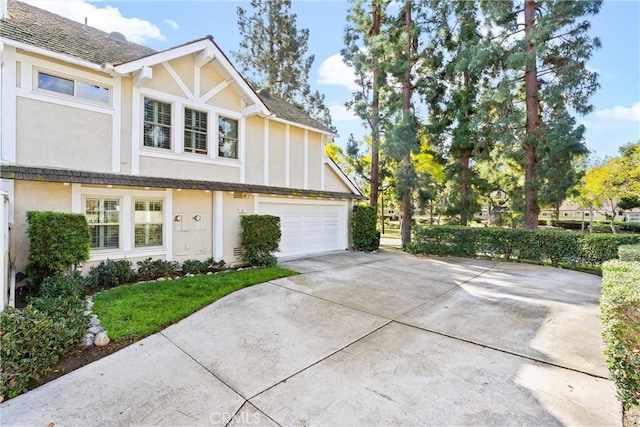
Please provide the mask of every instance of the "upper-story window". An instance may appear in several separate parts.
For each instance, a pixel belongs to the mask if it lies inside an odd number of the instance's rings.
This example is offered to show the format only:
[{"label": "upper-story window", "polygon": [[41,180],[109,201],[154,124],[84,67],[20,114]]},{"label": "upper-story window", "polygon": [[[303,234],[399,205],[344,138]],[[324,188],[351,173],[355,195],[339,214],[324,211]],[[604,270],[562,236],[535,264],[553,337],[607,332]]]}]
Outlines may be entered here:
[{"label": "upper-story window", "polygon": [[55,92],[84,99],[102,103],[109,104],[110,100],[110,92],[109,88],[97,85],[87,82],[59,76],[39,71],[37,85],[39,89]]},{"label": "upper-story window", "polygon": [[167,149],[171,149],[171,104],[144,97],[144,146],[162,148]]},{"label": "upper-story window", "polygon": [[218,153],[219,157],[237,159],[238,157],[238,121],[227,117],[219,116],[218,127],[218,140],[219,138]]},{"label": "upper-story window", "polygon": [[184,151],[187,152],[202,154],[207,154],[207,113],[205,112],[194,110],[189,108],[185,108],[185,114],[184,118],[185,122],[184,133]]}]

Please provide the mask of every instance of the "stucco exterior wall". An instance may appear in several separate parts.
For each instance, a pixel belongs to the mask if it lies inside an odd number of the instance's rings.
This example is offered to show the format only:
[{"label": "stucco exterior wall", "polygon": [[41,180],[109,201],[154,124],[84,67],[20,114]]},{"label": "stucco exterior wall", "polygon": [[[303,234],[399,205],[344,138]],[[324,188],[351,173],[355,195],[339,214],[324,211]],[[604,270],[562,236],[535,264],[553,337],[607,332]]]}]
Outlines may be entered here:
[{"label": "stucco exterior wall", "polygon": [[325,170],[325,191],[348,192],[352,191],[348,187],[336,174],[331,168],[331,167],[325,164],[324,166]]},{"label": "stucco exterior wall", "polygon": [[[324,146],[322,142],[322,136],[315,132],[308,132],[308,163],[309,167],[308,172],[308,185],[310,189],[321,189],[322,176],[322,168],[324,167],[323,160]],[[331,174],[335,174],[332,170]]]},{"label": "stucco exterior wall", "polygon": [[[13,245],[11,249],[11,258],[15,260],[16,268],[18,272],[24,272],[28,261],[29,245],[29,241],[27,233],[28,228],[27,224],[26,215],[28,211],[40,211],[71,212],[71,186],[66,186],[61,183],[53,183],[29,181],[23,181],[15,180],[15,186],[14,227],[12,239]],[[24,285],[24,283],[18,283],[17,286]]]},{"label": "stucco exterior wall", "polygon": [[290,161],[289,165],[290,171],[290,188],[304,188],[304,170],[305,166],[304,145],[304,130],[290,126]]},{"label": "stucco exterior wall", "polygon": [[285,125],[281,123],[270,121],[269,126],[269,185],[276,186],[285,187],[285,175],[286,159],[285,154],[286,150],[285,133]]},{"label": "stucco exterior wall", "polygon": [[225,80],[223,76],[216,70],[214,64],[210,63],[201,68],[201,90],[200,97],[206,93]]},{"label": "stucco exterior wall", "polygon": [[239,182],[240,176],[240,169],[237,167],[192,162],[170,159],[155,158],[142,156],[140,159],[140,175],[144,176],[199,180],[233,182]]},{"label": "stucco exterior wall", "polygon": [[173,68],[187,88],[193,93],[194,89],[194,68],[195,64],[193,55],[188,55],[168,62],[172,69]]},{"label": "stucco exterior wall", "polygon": [[121,117],[120,146],[120,173],[127,174],[131,174],[131,157],[132,125],[132,96],[133,80],[130,76],[121,80]]},{"label": "stucco exterior wall", "polygon": [[18,97],[17,102],[17,148],[16,159],[18,164],[28,166],[43,166],[106,172],[111,171],[112,147],[112,115]]},{"label": "stucco exterior wall", "polygon": [[255,116],[246,119],[246,133],[245,144],[246,142],[245,178],[246,182],[252,184],[264,184],[264,167],[265,162],[264,151],[264,119]]},{"label": "stucco exterior wall", "polygon": [[173,78],[163,66],[160,64],[152,67],[153,78],[149,82],[148,81],[144,87],[181,97],[185,96],[184,92],[180,88]]},{"label": "stucco exterior wall", "polygon": [[171,215],[172,220],[177,215],[181,216],[182,221],[173,221],[173,260],[181,262],[188,259],[199,259],[203,260],[212,256],[213,240],[213,193],[195,190],[187,190],[177,191],[173,190],[173,211]]},{"label": "stucco exterior wall", "polygon": [[226,88],[217,94],[207,102],[209,104],[213,106],[219,107],[236,112],[240,112],[240,101],[241,99],[239,95],[231,86],[227,86]]}]

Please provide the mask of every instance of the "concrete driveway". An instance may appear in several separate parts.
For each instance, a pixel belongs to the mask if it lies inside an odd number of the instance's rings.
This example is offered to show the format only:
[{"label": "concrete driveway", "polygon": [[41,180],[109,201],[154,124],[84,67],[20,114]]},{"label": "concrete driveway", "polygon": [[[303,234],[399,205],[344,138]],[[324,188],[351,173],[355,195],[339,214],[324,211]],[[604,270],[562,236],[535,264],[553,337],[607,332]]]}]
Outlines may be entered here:
[{"label": "concrete driveway", "polygon": [[1,425],[84,425],[283,425],[378,426],[453,425],[621,425],[620,407],[604,363],[598,316],[599,278],[588,274],[531,265],[453,258],[418,258],[395,251],[382,251],[376,254],[342,253],[282,263],[303,274],[244,289],[208,306],[187,319],[114,354],[1,405]]}]

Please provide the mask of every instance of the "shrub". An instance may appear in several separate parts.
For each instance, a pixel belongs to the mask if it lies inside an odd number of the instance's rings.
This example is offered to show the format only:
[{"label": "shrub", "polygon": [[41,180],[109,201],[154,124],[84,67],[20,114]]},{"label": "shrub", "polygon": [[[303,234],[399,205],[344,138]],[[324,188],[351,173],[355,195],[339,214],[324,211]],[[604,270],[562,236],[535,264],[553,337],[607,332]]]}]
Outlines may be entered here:
[{"label": "shrub", "polygon": [[547,230],[536,230],[442,226],[416,228],[414,232],[414,241],[405,247],[408,252],[437,255],[470,256],[485,256],[503,259],[517,258],[522,260],[549,261],[555,266],[561,264],[600,266],[604,261],[617,258],[618,245],[640,243],[640,236],[628,235],[598,235]]},{"label": "shrub", "polygon": [[618,249],[618,256],[621,261],[635,261],[640,262],[640,245],[621,245]]},{"label": "shrub", "polygon": [[628,410],[632,405],[638,405],[640,401],[640,286],[640,263],[613,260],[605,263],[602,268],[603,272],[602,291],[600,302],[600,311],[603,324],[603,336],[606,346],[605,351],[608,366],[617,388],[619,397]]},{"label": "shrub", "polygon": [[243,260],[250,265],[257,266],[274,266],[278,263],[275,254],[278,251],[281,237],[280,218],[276,216],[268,215],[245,215],[241,217],[241,244],[243,248]]},{"label": "shrub", "polygon": [[2,343],[0,350],[0,364],[1,368],[0,377],[0,394],[3,399],[12,398],[26,391],[29,383],[32,379],[37,379],[56,363],[62,351],[57,329],[52,319],[48,318],[46,314],[37,310],[32,306],[28,306],[22,310],[7,306],[0,315],[0,339]]},{"label": "shrub", "polygon": [[182,269],[183,273],[188,274],[197,274],[204,273],[210,271],[218,271],[223,268],[225,264],[224,260],[217,262],[211,257],[204,261],[199,260],[195,259],[185,260],[182,265]]},{"label": "shrub", "polygon": [[376,209],[373,207],[365,205],[354,205],[351,221],[353,244],[355,249],[361,251],[372,251],[378,249],[380,242],[380,233],[376,230],[377,222]]},{"label": "shrub", "polygon": [[89,229],[85,216],[81,214],[31,211],[27,212],[28,234],[30,241],[30,249],[26,271],[28,282],[34,286],[38,286],[45,277],[63,273],[70,270],[74,266],[86,261],[89,257],[90,237]]},{"label": "shrub", "polygon": [[138,277],[143,280],[151,280],[172,275],[177,270],[179,265],[177,262],[173,262],[160,259],[147,258],[146,260],[136,262],[138,267],[137,272]]},{"label": "shrub", "polygon": [[112,260],[108,259],[105,261],[101,261],[98,265],[91,268],[87,277],[87,284],[92,290],[105,289],[128,283],[134,283],[137,279],[137,274],[133,269],[131,261],[125,259],[119,260]]}]

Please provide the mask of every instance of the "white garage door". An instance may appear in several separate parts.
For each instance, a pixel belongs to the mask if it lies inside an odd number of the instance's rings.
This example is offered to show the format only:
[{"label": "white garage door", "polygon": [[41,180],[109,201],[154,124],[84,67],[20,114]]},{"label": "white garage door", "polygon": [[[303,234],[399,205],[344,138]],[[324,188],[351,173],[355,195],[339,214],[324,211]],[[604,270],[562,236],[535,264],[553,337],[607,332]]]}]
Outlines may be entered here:
[{"label": "white garage door", "polygon": [[346,249],[344,225],[346,220],[344,216],[344,205],[330,204],[308,204],[261,202],[259,210],[261,214],[268,214],[280,217],[282,235],[278,257],[285,257],[324,252],[335,250]]}]

